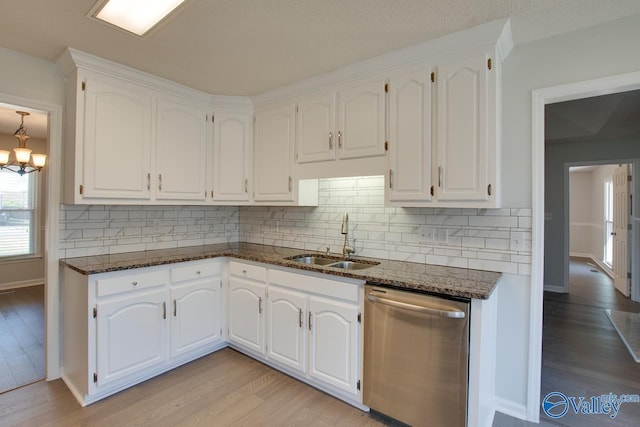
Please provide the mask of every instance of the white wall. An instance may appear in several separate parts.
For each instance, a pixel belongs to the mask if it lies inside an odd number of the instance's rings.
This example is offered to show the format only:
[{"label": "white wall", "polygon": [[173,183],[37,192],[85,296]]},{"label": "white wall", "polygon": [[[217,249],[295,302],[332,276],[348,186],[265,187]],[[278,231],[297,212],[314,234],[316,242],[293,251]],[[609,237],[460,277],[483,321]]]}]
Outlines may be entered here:
[{"label": "white wall", "polygon": [[[532,206],[532,123],[531,90],[636,71],[640,69],[640,55],[637,55],[640,36],[640,14],[601,25],[515,47],[503,65],[503,112],[502,145],[503,201],[505,207],[528,208]],[[521,289],[515,280],[506,280],[501,290],[498,317],[509,323],[499,325],[497,349],[502,358],[523,357],[521,349],[528,348],[530,321],[530,289]],[[496,389],[498,410],[520,417],[526,417],[528,377],[528,366],[541,363],[534,359],[523,364],[505,369],[497,368]],[[530,409],[530,413],[539,411],[538,407]],[[503,298],[503,292],[512,296]],[[555,248],[547,245],[550,250]]]},{"label": "white wall", "polygon": [[570,253],[574,256],[592,256],[592,245],[594,229],[597,225],[593,221],[593,217],[592,213],[593,207],[592,195],[593,195],[592,187],[594,183],[592,181],[593,173],[589,170],[583,171],[570,172],[569,180],[570,192],[569,190],[570,199],[569,203],[570,221]]}]

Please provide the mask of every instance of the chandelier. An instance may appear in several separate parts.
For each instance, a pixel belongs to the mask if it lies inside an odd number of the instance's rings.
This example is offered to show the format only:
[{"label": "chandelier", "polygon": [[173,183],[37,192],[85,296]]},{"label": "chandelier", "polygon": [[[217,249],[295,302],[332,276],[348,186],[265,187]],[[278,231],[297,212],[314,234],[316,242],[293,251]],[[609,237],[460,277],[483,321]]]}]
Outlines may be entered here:
[{"label": "chandelier", "polygon": [[18,111],[15,112],[21,116],[20,126],[13,135],[18,139],[18,147],[13,149],[16,159],[9,161],[10,151],[4,150],[0,150],[0,169],[5,169],[17,173],[21,176],[35,171],[39,171],[45,166],[46,160],[46,154],[33,154],[31,149],[26,148],[26,141],[30,138],[27,134],[24,125],[24,117],[30,115],[30,112]]}]

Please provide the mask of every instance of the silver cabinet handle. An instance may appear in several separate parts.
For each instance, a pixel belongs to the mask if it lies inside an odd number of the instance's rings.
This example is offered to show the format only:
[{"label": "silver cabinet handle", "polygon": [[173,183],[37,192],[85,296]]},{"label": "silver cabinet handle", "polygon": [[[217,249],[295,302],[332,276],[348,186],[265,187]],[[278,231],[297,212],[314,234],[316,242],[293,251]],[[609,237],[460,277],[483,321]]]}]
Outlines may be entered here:
[{"label": "silver cabinet handle", "polygon": [[245,178],[244,183],[244,189],[245,193],[248,193],[248,179]]},{"label": "silver cabinet handle", "polygon": [[158,177],[158,188],[161,192],[162,188],[162,174],[159,174]]},{"label": "silver cabinet handle", "polygon": [[465,317],[465,312],[454,310],[451,311],[447,310],[440,310],[422,306],[406,303],[385,298],[381,298],[373,295],[368,294],[366,298],[370,301],[379,303],[398,308],[422,313],[438,315],[442,317],[461,319]]},{"label": "silver cabinet handle", "polygon": [[389,171],[389,188],[392,189],[393,189],[393,171],[391,168]]},{"label": "silver cabinet handle", "polygon": [[196,271],[196,274],[199,275],[201,274],[201,271]]},{"label": "silver cabinet handle", "polygon": [[288,187],[288,191],[290,192],[292,191],[293,181],[291,176],[289,176]]},{"label": "silver cabinet handle", "polygon": [[302,328],[303,326],[303,311],[300,307],[299,312],[299,327]]},{"label": "silver cabinet handle", "polygon": [[260,314],[262,314],[262,299],[263,301],[262,297],[259,297],[258,303],[259,313]]},{"label": "silver cabinet handle", "polygon": [[333,149],[333,133],[331,132],[329,132],[329,149]]},{"label": "silver cabinet handle", "polygon": [[173,314],[175,318],[177,315],[177,300],[174,299],[173,302]]},{"label": "silver cabinet handle", "polygon": [[441,188],[442,188],[442,167],[439,166],[438,169],[438,187]]},{"label": "silver cabinet handle", "polygon": [[138,282],[137,281],[133,281],[132,283],[132,287],[133,285],[134,287],[138,285]]},{"label": "silver cabinet handle", "polygon": [[342,146],[342,135],[341,131],[338,131],[338,135],[337,133],[338,139],[338,144],[339,148],[342,148],[343,144]]},{"label": "silver cabinet handle", "polygon": [[308,328],[310,332],[312,329],[312,313],[313,312],[309,311],[308,316]]},{"label": "silver cabinet handle", "polygon": [[163,319],[166,319],[166,302],[163,302]]},{"label": "silver cabinet handle", "polygon": [[149,173],[147,173],[147,190],[150,190],[151,186],[151,174]]}]

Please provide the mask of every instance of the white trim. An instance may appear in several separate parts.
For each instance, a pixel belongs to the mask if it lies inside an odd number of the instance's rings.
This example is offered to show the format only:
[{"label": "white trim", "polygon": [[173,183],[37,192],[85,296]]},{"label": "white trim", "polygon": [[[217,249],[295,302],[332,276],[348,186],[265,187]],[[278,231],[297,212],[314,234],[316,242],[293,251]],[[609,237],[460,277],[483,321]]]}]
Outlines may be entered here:
[{"label": "white trim", "polygon": [[517,404],[512,401],[501,398],[496,398],[494,403],[496,411],[519,419],[525,420],[527,417],[527,408],[523,405]]},{"label": "white trim", "polygon": [[0,291],[3,291],[13,289],[28,287],[37,285],[41,285],[45,283],[45,279],[44,278],[32,279],[23,281],[19,281],[7,283],[0,284]]},{"label": "white trim", "polygon": [[544,286],[544,291],[546,292],[563,293],[567,293],[565,289],[562,285],[558,285],[546,284]]},{"label": "white trim", "polygon": [[[588,97],[632,90],[640,88],[640,71],[630,73],[563,85],[533,90],[532,95],[532,268],[530,302],[529,353],[528,368],[527,405],[527,419],[539,423],[542,349],[543,292],[544,246],[544,121],[544,110],[547,103],[558,102]],[[634,270],[633,277],[638,281],[638,275]],[[640,286],[634,286],[635,291]],[[640,233],[636,230],[636,236]]]},{"label": "white trim", "polygon": [[61,202],[61,190],[62,172],[61,168],[62,156],[63,106],[51,104],[31,99],[0,93],[0,102],[47,112],[49,125],[47,164],[44,171],[47,175],[47,183],[45,209],[46,208],[44,257],[45,261],[45,342],[46,380],[52,380],[60,377],[60,317],[58,241],[59,237],[59,206]]}]

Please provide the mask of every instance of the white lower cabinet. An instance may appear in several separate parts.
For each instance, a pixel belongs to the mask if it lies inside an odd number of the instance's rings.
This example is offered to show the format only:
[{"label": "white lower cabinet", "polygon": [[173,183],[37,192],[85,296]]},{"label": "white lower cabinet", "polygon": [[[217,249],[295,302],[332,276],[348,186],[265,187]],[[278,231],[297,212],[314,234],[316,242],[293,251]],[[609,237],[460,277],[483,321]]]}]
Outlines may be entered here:
[{"label": "white lower cabinet", "polygon": [[361,323],[360,291],[363,283],[358,281],[344,281],[274,269],[268,269],[267,301],[267,339],[266,360],[307,382],[348,401],[361,403],[360,392],[360,377],[361,359],[360,355]]},{"label": "white lower cabinet", "polygon": [[131,291],[134,295],[125,292],[121,298],[97,304],[96,332],[97,344],[97,357],[96,378],[98,387],[114,382],[143,370],[160,364],[166,361],[168,357],[167,347],[168,327],[166,320],[166,290],[161,286],[150,292],[142,291]]},{"label": "white lower cabinet", "polygon": [[359,309],[358,305],[312,296],[309,300],[309,376],[348,393],[355,395],[359,394],[358,377],[358,338],[359,326],[358,321]]},{"label": "white lower cabinet", "polygon": [[226,346],[222,332],[222,292],[221,261],[210,260],[91,275],[83,275],[68,268],[62,270],[63,330],[63,379],[78,401],[84,406],[187,362]]}]

